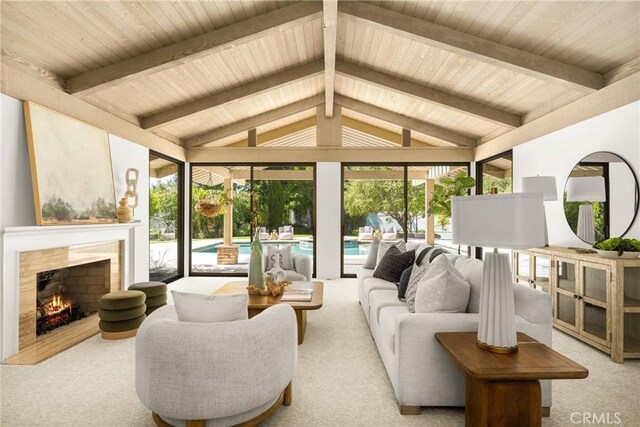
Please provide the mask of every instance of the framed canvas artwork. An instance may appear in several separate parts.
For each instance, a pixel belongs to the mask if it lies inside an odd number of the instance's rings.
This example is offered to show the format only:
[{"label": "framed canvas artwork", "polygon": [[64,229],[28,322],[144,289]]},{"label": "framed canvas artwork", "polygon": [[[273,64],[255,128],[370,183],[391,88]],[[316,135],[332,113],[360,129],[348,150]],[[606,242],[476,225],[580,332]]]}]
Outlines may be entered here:
[{"label": "framed canvas artwork", "polygon": [[107,132],[25,100],[24,107],[37,225],[97,224],[117,222],[116,203],[109,142]]}]

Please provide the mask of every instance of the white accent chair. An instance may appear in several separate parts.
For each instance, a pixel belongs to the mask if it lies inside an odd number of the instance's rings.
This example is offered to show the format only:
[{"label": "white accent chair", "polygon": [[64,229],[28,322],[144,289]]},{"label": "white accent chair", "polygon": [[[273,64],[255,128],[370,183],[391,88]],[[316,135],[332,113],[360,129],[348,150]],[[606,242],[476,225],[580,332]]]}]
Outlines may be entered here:
[{"label": "white accent chair", "polygon": [[[291,405],[291,384],[298,357],[296,312],[288,305],[280,304],[265,310],[251,319],[216,323],[199,323],[179,321],[173,304],[157,310],[145,320],[138,330],[136,341],[136,392],[143,404],[152,411],[154,420],[158,426],[226,426],[244,423],[275,412],[282,403],[286,406]],[[265,367],[263,357],[267,357],[269,364]]]},{"label": "white accent chair", "polygon": [[384,240],[393,240],[397,239],[397,230],[392,226],[387,226],[389,227],[384,227],[382,228],[382,232],[381,239]]},{"label": "white accent chair", "polygon": [[359,233],[358,240],[372,240],[373,236],[373,228],[370,226],[366,226],[362,227],[359,227]]},{"label": "white accent chair", "polygon": [[268,240],[270,239],[270,235],[267,230],[266,227],[259,227],[259,232],[258,236],[259,240]]},{"label": "white accent chair", "polygon": [[294,233],[293,226],[289,225],[279,227],[279,240],[292,240],[294,235]]}]

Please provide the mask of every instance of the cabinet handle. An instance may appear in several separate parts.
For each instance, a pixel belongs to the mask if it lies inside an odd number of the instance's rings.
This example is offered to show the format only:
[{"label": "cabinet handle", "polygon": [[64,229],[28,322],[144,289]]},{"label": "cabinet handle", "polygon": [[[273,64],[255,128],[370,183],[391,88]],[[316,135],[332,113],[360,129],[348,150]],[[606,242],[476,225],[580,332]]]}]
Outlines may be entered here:
[{"label": "cabinet handle", "polygon": [[575,299],[579,299],[579,296],[577,294],[573,294],[573,298]]}]

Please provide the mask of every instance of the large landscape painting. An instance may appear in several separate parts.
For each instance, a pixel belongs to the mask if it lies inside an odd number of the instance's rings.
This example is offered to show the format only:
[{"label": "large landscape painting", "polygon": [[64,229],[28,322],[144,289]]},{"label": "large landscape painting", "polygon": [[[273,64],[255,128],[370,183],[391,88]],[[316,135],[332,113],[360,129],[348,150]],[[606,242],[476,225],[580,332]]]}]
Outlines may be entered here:
[{"label": "large landscape painting", "polygon": [[37,225],[92,224],[117,222],[115,196],[109,142],[107,132],[30,102],[24,102],[26,124],[37,221]]}]

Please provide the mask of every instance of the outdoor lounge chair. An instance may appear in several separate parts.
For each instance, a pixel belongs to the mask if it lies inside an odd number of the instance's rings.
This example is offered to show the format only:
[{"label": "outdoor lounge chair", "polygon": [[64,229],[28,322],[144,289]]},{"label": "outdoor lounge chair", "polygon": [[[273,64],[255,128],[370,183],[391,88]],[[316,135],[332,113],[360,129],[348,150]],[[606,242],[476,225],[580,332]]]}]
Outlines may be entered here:
[{"label": "outdoor lounge chair", "polygon": [[373,228],[370,226],[366,226],[362,227],[359,227],[359,233],[358,240],[371,240],[373,237]]},{"label": "outdoor lounge chair", "polygon": [[266,227],[259,227],[259,240],[268,240],[270,239],[270,235],[267,230]]},{"label": "outdoor lounge chair", "polygon": [[394,226],[389,226],[387,227],[383,227],[382,230],[382,240],[393,240],[397,239],[397,232]]},{"label": "outdoor lounge chair", "polygon": [[289,225],[279,227],[279,240],[292,240],[294,235],[294,233],[293,226]]}]

